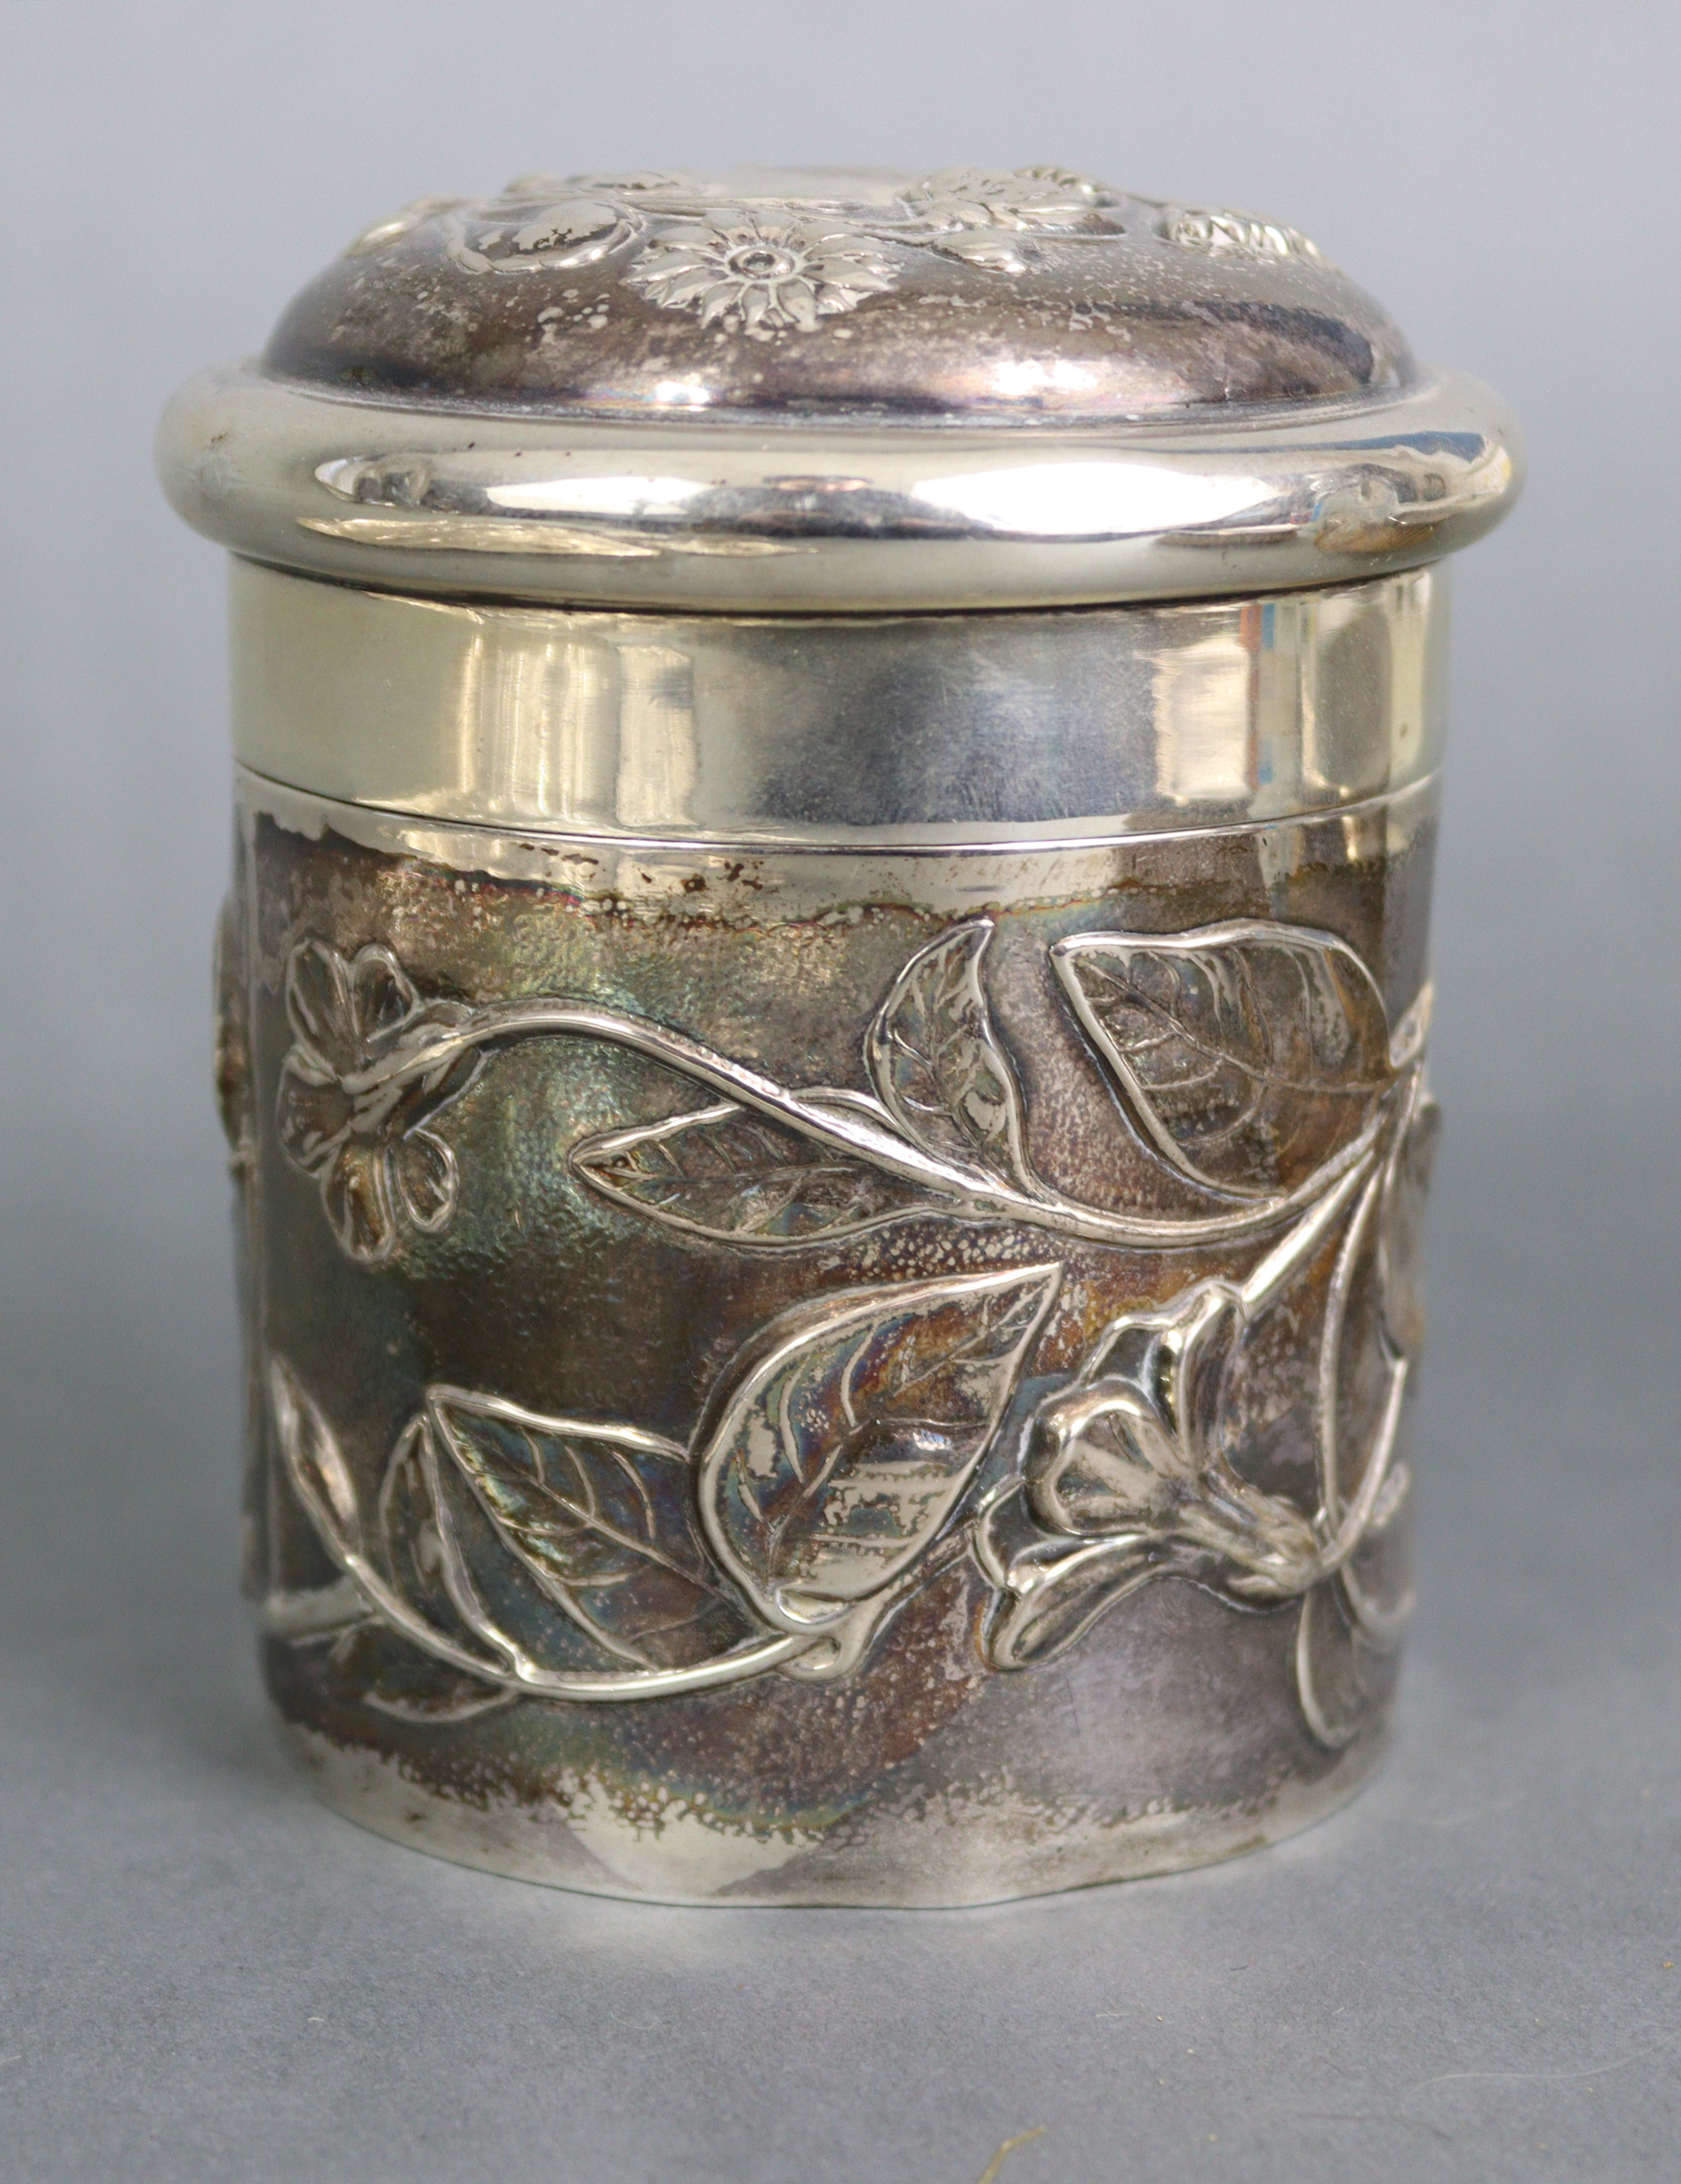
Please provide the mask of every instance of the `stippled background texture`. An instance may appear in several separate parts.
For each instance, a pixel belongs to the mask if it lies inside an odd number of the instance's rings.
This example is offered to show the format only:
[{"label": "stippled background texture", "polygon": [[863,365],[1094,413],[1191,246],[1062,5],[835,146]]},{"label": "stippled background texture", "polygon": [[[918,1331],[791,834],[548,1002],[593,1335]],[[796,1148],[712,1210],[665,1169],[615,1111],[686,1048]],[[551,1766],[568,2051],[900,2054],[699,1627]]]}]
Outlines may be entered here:
[{"label": "stippled background texture", "polygon": [[[1681,1503],[1678,1251],[1676,511],[1681,17],[1660,4],[1075,4],[1070,0],[682,7],[249,0],[19,0],[3,8],[3,513],[0,1224],[0,2146],[19,2179],[715,2180],[726,2184],[973,2184],[1001,2141],[1040,2125],[1001,2184],[1180,2179],[1628,2179],[1667,2173],[1681,2124]],[[1278,1850],[1200,1874],[980,1914],[686,1913],[567,1898],[404,1855],[314,1807],[272,1741],[234,1588],[237,1396],[225,1184],[209,1088],[208,948],[227,836],[220,557],[170,517],[149,471],[152,421],[190,370],[256,347],[287,295],[365,221],[426,191],[485,190],[526,169],[721,164],[742,158],[842,164],[1063,161],[1151,192],[1262,210],[1303,227],[1392,308],[1422,354],[1490,378],[1526,421],[1534,472],[1518,516],[1461,566],[1448,817],[1438,894],[1436,1076],[1450,1121],[1432,1221],[1434,1323],[1422,1425],[1424,1585],[1390,1766],[1348,1813]]]}]

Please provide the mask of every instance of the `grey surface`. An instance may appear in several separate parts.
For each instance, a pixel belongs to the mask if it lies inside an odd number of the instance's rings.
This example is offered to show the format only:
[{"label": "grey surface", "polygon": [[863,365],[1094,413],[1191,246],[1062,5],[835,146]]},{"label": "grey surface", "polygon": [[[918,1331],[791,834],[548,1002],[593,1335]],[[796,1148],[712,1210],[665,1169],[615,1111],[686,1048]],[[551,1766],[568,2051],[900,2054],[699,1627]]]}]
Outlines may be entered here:
[{"label": "grey surface", "polygon": [[[1672,2173],[1681,2100],[1678,1518],[1676,826],[1681,759],[1673,688],[1676,15],[1663,7],[1203,5],[1193,19],[1094,7],[641,8],[606,23],[571,7],[106,5],[7,11],[4,705],[3,1440],[0,1444],[0,2170],[23,2179],[730,2179],[730,2184],[973,2184],[1001,2138],[1044,2123],[1001,2184],[1167,2178],[1629,2179]],[[1204,1874],[1002,1911],[949,1914],[680,1913],[566,1899],[409,1857],[313,1808],[270,1741],[232,1591],[235,1401],[223,1182],[208,1097],[205,954],[225,855],[221,600],[214,556],[169,517],[147,467],[151,418],[188,369],[248,344],[336,238],[420,190],[492,187],[519,166],[709,159],[1066,159],[1145,188],[1249,205],[1300,224],[1382,296],[1427,354],[1480,372],[1512,398],[1530,433],[1535,480],[1515,524],[1462,566],[1451,794],[1439,907],[1439,1080],[1450,1121],[1432,1229],[1435,1316],[1425,1413],[1425,1589],[1389,1769],[1346,1814],[1284,1847]]]}]

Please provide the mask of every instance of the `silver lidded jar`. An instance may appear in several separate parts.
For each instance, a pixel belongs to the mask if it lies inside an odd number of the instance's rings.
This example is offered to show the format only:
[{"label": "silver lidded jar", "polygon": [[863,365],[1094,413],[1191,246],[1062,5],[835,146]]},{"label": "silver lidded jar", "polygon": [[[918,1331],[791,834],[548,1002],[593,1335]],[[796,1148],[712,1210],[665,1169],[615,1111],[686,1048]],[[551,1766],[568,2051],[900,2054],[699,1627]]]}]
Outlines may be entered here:
[{"label": "silver lidded jar", "polygon": [[1417,1237],[1436,1121],[1425,1083],[1429,883],[1444,727],[1444,556],[1495,523],[1518,487],[1513,429],[1485,388],[1419,367],[1384,313],[1291,229],[1034,170],[526,176],[495,200],[427,199],[366,232],[288,308],[262,359],[193,382],[164,423],[163,473],[180,512],[232,550],[237,866],[220,944],[220,1086],[240,1193],[250,1371],[246,1567],[276,1707],[320,1794],[377,1830],[467,1863],[589,1891],[688,1902],[949,1905],[1166,1870],[1265,1843],[1346,1798],[1381,1751],[1409,1596],[1409,1417],[1422,1333]]}]

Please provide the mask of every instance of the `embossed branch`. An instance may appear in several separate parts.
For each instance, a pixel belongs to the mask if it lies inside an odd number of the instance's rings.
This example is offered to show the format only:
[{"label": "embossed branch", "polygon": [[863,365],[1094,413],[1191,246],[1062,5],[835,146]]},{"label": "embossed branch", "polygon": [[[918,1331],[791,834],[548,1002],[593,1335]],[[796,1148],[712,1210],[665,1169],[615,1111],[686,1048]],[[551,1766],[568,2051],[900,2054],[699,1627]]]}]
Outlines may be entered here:
[{"label": "embossed branch", "polygon": [[[1378,1211],[1393,1192],[1426,1095],[1415,1069],[1379,1162],[1344,1178],[1240,1284],[1218,1279],[1199,1283],[1157,1311],[1124,1315],[1105,1329],[1072,1381],[1034,1414],[1025,1464],[996,1487],[979,1516],[977,1555],[999,1596],[987,1642],[994,1666],[1016,1669],[1056,1658],[1122,1600],[1166,1576],[1189,1577],[1255,1606],[1315,1595],[1334,1579],[1355,1627],[1374,1652],[1393,1648],[1411,1601],[1383,1607],[1351,1575],[1353,1557],[1395,1517],[1409,1484],[1394,1453],[1411,1361],[1388,1327],[1379,1329],[1384,1390],[1355,1493],[1345,1500],[1339,1487],[1340,1362],[1350,1293]],[[1339,1240],[1318,1343],[1314,1383],[1319,1504],[1307,1519],[1289,1499],[1257,1490],[1236,1471],[1218,1417],[1223,1384],[1250,1327],[1332,1237],[1352,1201],[1352,1212]],[[1347,1740],[1315,1689],[1311,1619],[1305,1600],[1296,1669],[1303,1709],[1318,1741],[1333,1747]]]},{"label": "embossed branch", "polygon": [[[782,1315],[726,1370],[687,1450],[633,1427],[539,1415],[498,1398],[435,1386],[394,1447],[371,1522],[331,1423],[286,1360],[271,1362],[270,1396],[288,1474],[327,1551],[354,1591],[344,1622],[371,1612],[436,1659],[484,1685],[546,1698],[642,1700],[707,1688],[778,1668],[825,1681],[850,1670],[898,1605],[967,1545],[949,1525],[992,1443],[1061,1279],[1056,1265],[847,1291]],[[567,1652],[604,1652],[619,1665],[601,1671],[564,1660]]]},{"label": "embossed branch", "polygon": [[[726,1098],[728,1104],[582,1141],[571,1157],[586,1183],[640,1212],[672,1217],[614,1184],[637,1152],[733,1121],[743,1110],[923,1193],[783,1236],[712,1228],[678,1216],[675,1224],[740,1245],[799,1242],[929,1212],[953,1212],[969,1220],[1019,1223],[1076,1239],[1124,1248],[1188,1249],[1255,1237],[1301,1211],[1371,1153],[1400,1056],[1370,1032],[1383,1007],[1361,965],[1341,944],[1313,935],[1318,954],[1338,949],[1364,983],[1367,1038],[1354,1052],[1355,1075],[1321,1097],[1338,1141],[1316,1162],[1278,1165],[1287,1188],[1266,1190],[1254,1165],[1227,1161],[1224,1176],[1200,1167],[1144,1083],[1105,1001],[1109,956],[1168,954],[1175,941],[1095,935],[1060,944],[1052,960],[1097,1053],[1109,1065],[1149,1149],[1165,1156],[1194,1190],[1227,1201],[1222,1212],[1156,1217],[1094,1206],[1060,1193],[1034,1173],[1025,1150],[1021,1095],[993,1022],[980,973],[994,926],[981,918],[955,928],[912,957],[878,1012],[865,1045],[873,1095],[833,1088],[798,1091],[674,1028],[622,1012],[548,996],[478,1006],[420,1002],[386,950],[367,949],[342,970],[320,971],[314,943],[293,952],[287,994],[298,1039],[282,1072],[281,1136],[300,1166],[321,1173],[334,1132],[320,1128],[313,1104],[325,1083],[335,1089],[341,1140],[387,1139],[396,1152],[424,1119],[465,1089],[483,1055],[529,1039],[576,1036],[627,1048]],[[309,1000],[295,998],[309,974],[353,993],[359,969],[408,986],[407,1013],[383,1044],[373,1034],[339,1067],[322,1058]],[[454,1201],[453,1161],[447,1201],[413,1219],[424,1230],[443,1225]],[[395,1222],[377,1223],[378,1245],[352,1256],[387,1257],[395,1244]],[[1209,928],[1205,939],[1244,936],[1247,926]]]},{"label": "embossed branch", "polygon": [[[657,1697],[776,1670],[819,1680],[848,1673],[910,1594],[969,1551],[994,1588],[987,1658],[1004,1670],[1053,1658],[1143,1585],[1185,1576],[1251,1607],[1302,1597],[1296,1677],[1307,1725],[1333,1747],[1358,1727],[1320,1670],[1339,1628],[1375,1653],[1392,1646],[1407,1603],[1379,1599],[1355,1569],[1361,1550],[1394,1519],[1407,1485],[1394,1453],[1417,1328],[1393,1232],[1429,1121],[1421,1065],[1427,996],[1394,1031],[1365,965],[1334,936],[1250,920],[1171,935],[1076,934],[1050,950],[1055,978],[1142,1150],[1218,1212],[1152,1215],[1088,1206],[1047,1185],[1028,1158],[1025,1103],[982,979],[992,923],[979,918],[944,933],[908,961],[871,1022],[863,1054],[871,1091],[792,1088],[665,1025],[559,997],[479,1005],[423,998],[388,950],[374,944],[349,960],[313,941],[292,950],[286,995],[294,1034],[277,1100],[281,1144],[316,1184],[346,1252],[369,1265],[392,1256],[401,1217],[432,1233],[448,1223],[459,1188],[454,1156],[431,1126],[493,1053],[529,1038],[583,1037],[637,1051],[715,1095],[705,1108],[582,1140],[569,1156],[574,1174],[621,1209],[711,1242],[788,1250],[914,1217],[1012,1223],[1127,1249],[1273,1240],[1242,1279],[1208,1279],[1106,1326],[1076,1371],[1000,1438],[1061,1278],[1056,1264],[830,1293],[771,1322],[721,1374],[685,1448],[629,1425],[541,1416],[494,1396],[434,1387],[389,1458],[376,1511],[364,1511],[330,1424],[284,1360],[272,1365],[273,1415],[290,1475],[342,1577],[334,1612],[289,1600],[271,1605],[276,1629],[344,1645],[365,1620],[402,1637],[459,1680],[424,1697],[428,1719],[474,1711],[506,1694],[593,1700]],[[1313,1379],[1320,1494],[1311,1514],[1239,1473],[1222,1405],[1255,1323],[1333,1245]],[[1341,1489],[1341,1364],[1352,1293],[1375,1280],[1383,1393],[1352,1493]],[[398,1663],[379,1703],[411,1704]]]},{"label": "embossed branch", "polygon": [[[525,177],[490,205],[428,198],[370,230],[352,250],[376,251],[424,228],[435,229],[448,261],[467,276],[523,279],[616,262],[618,279],[654,304],[764,338],[815,330],[821,319],[847,312],[897,285],[906,252],[927,253],[999,277],[1025,276],[1044,245],[1103,244],[1123,232],[1119,194],[1090,176],[1053,166],[1010,170],[947,168],[909,183],[889,204],[808,199],[727,201],[710,186],[678,176]],[[1292,229],[1215,209],[1155,205],[1154,230],[1166,244],[1207,254],[1316,259],[1316,247]]]}]

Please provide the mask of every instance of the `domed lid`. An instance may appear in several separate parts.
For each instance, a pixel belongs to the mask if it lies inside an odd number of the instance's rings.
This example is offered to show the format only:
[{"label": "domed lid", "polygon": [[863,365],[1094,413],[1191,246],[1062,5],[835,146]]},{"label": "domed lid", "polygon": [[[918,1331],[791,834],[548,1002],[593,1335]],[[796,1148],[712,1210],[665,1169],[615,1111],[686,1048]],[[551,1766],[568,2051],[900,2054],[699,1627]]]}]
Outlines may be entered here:
[{"label": "domed lid", "polygon": [[1381,309],[1294,231],[1269,223],[1132,198],[1082,176],[1045,167],[1010,173],[956,168],[929,176],[748,171],[709,178],[650,174],[523,177],[489,202],[429,199],[372,228],[296,299],[276,327],[264,362],[270,374],[338,390],[629,418],[699,411],[714,417],[932,421],[1138,419],[1206,409],[1394,393],[1417,378],[1404,339]]},{"label": "domed lid", "polygon": [[1144,199],[1051,167],[907,175],[853,170],[523,176],[494,200],[426,199],[367,231],[287,308],[259,364],[195,382],[165,420],[163,465],[175,503],[201,529],[262,559],[398,588],[616,604],[833,609],[1036,604],[1266,588],[1381,572],[1449,550],[1494,521],[1517,484],[1511,428],[1483,389],[1422,373],[1387,315],[1293,229],[1236,214]]}]

